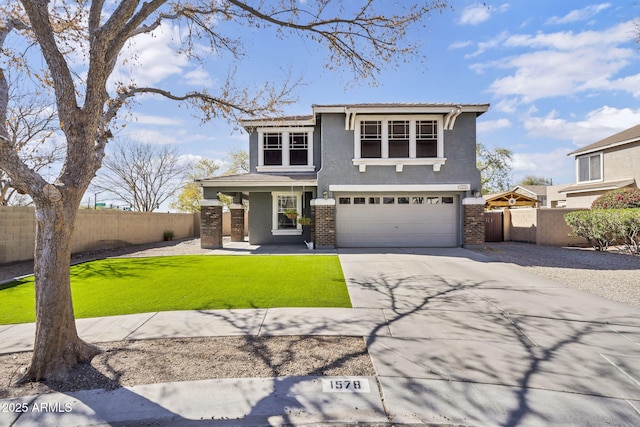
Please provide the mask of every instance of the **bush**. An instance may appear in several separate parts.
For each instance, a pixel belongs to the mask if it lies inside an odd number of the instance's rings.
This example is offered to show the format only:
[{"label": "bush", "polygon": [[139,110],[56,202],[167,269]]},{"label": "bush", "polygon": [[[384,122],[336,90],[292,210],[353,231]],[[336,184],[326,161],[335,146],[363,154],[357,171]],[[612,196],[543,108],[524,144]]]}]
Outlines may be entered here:
[{"label": "bush", "polygon": [[617,209],[640,208],[640,189],[636,188],[625,188],[621,189],[613,190],[602,195],[593,202],[591,208],[594,209]]},{"label": "bush", "polygon": [[571,235],[585,238],[593,248],[599,251],[603,251],[607,249],[609,245],[616,241],[619,238],[618,231],[621,225],[617,222],[615,213],[610,210],[592,210],[590,211],[576,211],[565,214],[565,220],[572,229]]},{"label": "bush", "polygon": [[571,235],[585,238],[593,248],[599,251],[604,251],[612,244],[623,244],[628,252],[635,254],[640,254],[640,209],[596,209],[588,211],[576,211],[565,214],[565,220],[572,229]]}]

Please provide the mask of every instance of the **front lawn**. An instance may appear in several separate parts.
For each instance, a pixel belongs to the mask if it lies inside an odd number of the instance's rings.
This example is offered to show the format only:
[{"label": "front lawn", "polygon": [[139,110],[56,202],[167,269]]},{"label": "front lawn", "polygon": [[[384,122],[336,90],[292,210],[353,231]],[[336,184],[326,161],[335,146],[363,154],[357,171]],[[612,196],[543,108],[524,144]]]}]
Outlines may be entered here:
[{"label": "front lawn", "polygon": [[[71,281],[74,309],[77,318],[95,317],[158,311],[251,308],[292,307],[352,307],[338,257],[334,256],[172,256],[165,257],[105,259],[71,266]],[[35,322],[35,306],[33,276],[0,286],[0,298],[3,308],[0,312],[0,324]]]}]

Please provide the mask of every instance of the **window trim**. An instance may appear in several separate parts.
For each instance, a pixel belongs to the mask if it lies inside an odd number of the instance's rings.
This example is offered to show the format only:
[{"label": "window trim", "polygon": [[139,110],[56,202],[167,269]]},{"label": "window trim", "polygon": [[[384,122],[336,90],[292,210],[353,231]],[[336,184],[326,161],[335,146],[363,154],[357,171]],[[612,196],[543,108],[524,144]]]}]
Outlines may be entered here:
[{"label": "window trim", "polygon": [[[367,166],[396,166],[396,172],[402,172],[402,166],[407,165],[432,165],[435,172],[439,171],[441,167],[447,160],[444,156],[444,139],[443,116],[435,114],[425,115],[365,115],[363,114],[356,117],[354,125],[354,140],[353,142],[354,156],[352,160],[352,164],[359,167],[360,172],[365,172]],[[416,123],[420,121],[435,121],[437,125],[437,157],[424,158],[416,157]],[[361,156],[361,123],[367,121],[380,121],[382,134],[381,143],[381,158],[366,158]],[[393,121],[409,121],[409,158],[395,158],[389,157],[389,123]]]},{"label": "window trim", "polygon": [[[314,152],[313,137],[314,127],[265,127],[257,129],[258,145],[258,163],[256,167],[256,172],[276,172],[280,171],[295,172],[311,172],[315,171],[314,158]],[[264,165],[264,134],[280,133],[282,144],[282,165]],[[290,165],[290,134],[295,133],[307,133],[307,165]]]},{"label": "window trim", "polygon": [[[604,181],[604,162],[602,151],[597,153],[591,153],[576,157],[576,183],[602,182]],[[599,157],[599,170],[600,178],[596,179],[591,179],[592,173],[590,160],[589,163],[589,180],[580,180],[580,159],[590,159],[593,157]]]},{"label": "window trim", "polygon": [[296,228],[286,229],[278,229],[278,196],[296,196],[296,210],[302,215],[302,192],[295,191],[297,192],[271,192],[272,200],[272,227],[271,231],[272,235],[302,235],[302,225],[296,222]]}]

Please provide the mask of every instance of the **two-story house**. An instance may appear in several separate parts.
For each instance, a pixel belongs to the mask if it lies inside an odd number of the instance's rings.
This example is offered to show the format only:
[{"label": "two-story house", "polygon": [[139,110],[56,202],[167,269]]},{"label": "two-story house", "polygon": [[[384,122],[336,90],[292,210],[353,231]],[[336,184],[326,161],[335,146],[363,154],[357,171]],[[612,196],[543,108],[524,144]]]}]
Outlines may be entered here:
[{"label": "two-story house", "polygon": [[626,187],[636,187],[640,181],[640,124],[567,154],[575,157],[576,184],[559,189],[560,197],[564,196],[563,205],[568,208],[590,208],[593,201],[601,195],[610,190]]},{"label": "two-story house", "polygon": [[[299,243],[312,240],[316,247],[449,247],[484,243],[483,200],[480,196],[480,174],[476,166],[476,118],[488,110],[489,104],[353,104],[349,105],[314,105],[310,116],[253,119],[240,122],[250,137],[250,174],[208,178],[199,180],[203,190],[201,235],[203,247],[220,247],[222,243],[219,193],[233,196],[232,215],[232,240],[243,239],[243,201],[249,201],[249,242],[254,244]],[[301,224],[300,215],[311,219],[311,225]]]}]

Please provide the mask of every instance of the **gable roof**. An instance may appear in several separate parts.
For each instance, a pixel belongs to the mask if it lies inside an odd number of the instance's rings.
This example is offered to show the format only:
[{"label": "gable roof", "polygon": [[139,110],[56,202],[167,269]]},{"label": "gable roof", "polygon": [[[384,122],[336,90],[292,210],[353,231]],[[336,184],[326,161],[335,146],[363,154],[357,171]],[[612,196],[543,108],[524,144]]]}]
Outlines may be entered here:
[{"label": "gable roof", "polygon": [[567,155],[578,155],[598,151],[617,146],[640,141],[640,124],[606,138],[569,153]]},{"label": "gable roof", "polygon": [[525,206],[534,207],[540,202],[536,199],[513,191],[503,193],[487,195],[483,196],[486,202],[489,207],[516,207]]},{"label": "gable roof", "polygon": [[547,185],[518,185],[511,191],[523,193],[521,191],[527,192],[533,196],[547,196]]}]

